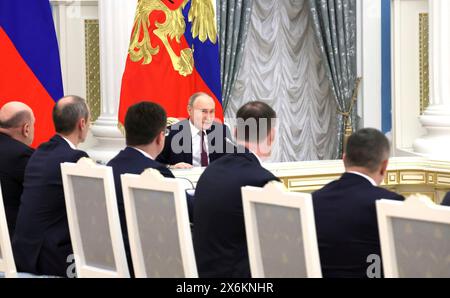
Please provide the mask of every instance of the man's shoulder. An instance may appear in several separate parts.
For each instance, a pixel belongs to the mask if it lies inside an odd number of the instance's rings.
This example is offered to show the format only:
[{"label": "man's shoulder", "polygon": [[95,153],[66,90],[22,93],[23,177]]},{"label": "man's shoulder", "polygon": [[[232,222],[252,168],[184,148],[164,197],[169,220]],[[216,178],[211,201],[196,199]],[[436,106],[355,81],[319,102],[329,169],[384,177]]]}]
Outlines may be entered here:
[{"label": "man's shoulder", "polygon": [[62,139],[60,140],[54,137],[47,142],[43,143],[37,148],[30,161],[40,158],[44,158],[49,161],[56,160],[54,161],[74,162],[78,161],[79,158],[84,157],[89,157],[86,152],[78,149],[72,149],[68,143]]},{"label": "man's shoulder", "polygon": [[0,134],[0,148],[3,157],[8,156],[27,155],[31,155],[34,151],[34,149],[23,143],[14,139],[13,138],[3,134]]},{"label": "man's shoulder", "polygon": [[169,126],[168,127],[169,130],[175,130],[177,131],[182,129],[189,128],[189,121],[187,118]]},{"label": "man's shoulder", "polygon": [[260,164],[257,158],[250,153],[229,153],[231,154],[226,154],[222,157],[211,163],[205,171],[213,171],[217,172],[222,175],[224,169],[227,171],[232,171],[234,176],[242,177],[242,179],[250,181],[253,180],[279,180],[275,175]]},{"label": "man's shoulder", "polygon": [[374,191],[377,195],[377,199],[383,199],[400,200],[404,200],[404,197],[401,195],[395,192],[389,190],[382,187],[376,186],[378,187],[374,187]]}]

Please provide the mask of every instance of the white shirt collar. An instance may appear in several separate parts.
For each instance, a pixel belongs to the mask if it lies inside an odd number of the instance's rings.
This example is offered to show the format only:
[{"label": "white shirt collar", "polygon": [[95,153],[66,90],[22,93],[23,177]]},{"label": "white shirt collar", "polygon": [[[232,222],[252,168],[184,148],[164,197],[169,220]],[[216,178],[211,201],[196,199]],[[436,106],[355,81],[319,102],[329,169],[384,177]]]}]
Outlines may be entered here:
[{"label": "white shirt collar", "polygon": [[59,136],[61,137],[68,143],[71,148],[75,150],[77,149],[75,145],[68,139],[61,135]]},{"label": "white shirt collar", "polygon": [[370,177],[362,173],[354,171],[348,171],[348,173],[350,173],[358,175],[365,178],[366,179],[374,186],[378,186],[374,180]]},{"label": "white shirt collar", "polygon": [[134,149],[141,153],[142,154],[146,157],[150,159],[154,160],[154,158],[144,151],[138,148],[129,146],[129,147]]},{"label": "white shirt collar", "polygon": [[[190,120],[189,118],[188,122],[189,121],[191,131],[191,135],[193,136],[198,135],[200,131]],[[206,132],[204,129],[205,134],[206,136]]]}]

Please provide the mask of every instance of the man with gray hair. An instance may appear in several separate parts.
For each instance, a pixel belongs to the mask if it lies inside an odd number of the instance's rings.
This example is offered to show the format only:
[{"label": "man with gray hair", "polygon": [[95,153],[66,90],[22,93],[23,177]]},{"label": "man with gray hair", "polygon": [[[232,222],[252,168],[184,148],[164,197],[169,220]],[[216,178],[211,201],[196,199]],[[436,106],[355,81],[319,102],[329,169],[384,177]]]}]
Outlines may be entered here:
[{"label": "man with gray hair", "polygon": [[68,96],[58,100],[53,109],[53,118],[56,134],[47,142],[40,145],[30,159],[26,168],[22,195],[13,243],[13,250],[18,271],[44,275],[66,276],[69,256],[73,254],[68,226],[60,164],[66,162],[77,162],[80,158],[89,156],[83,151],[77,150],[76,146],[85,140],[90,122],[89,110],[84,99],[77,96]]},{"label": "man with gray hair", "polygon": [[0,110],[0,182],[8,227],[10,238],[14,233],[16,220],[23,188],[24,171],[29,159],[34,151],[30,146],[34,138],[34,130],[35,118],[33,112],[30,107],[23,103],[13,101],[5,104]]},{"label": "man with gray hair", "polygon": [[[332,182],[312,194],[318,243],[323,277],[365,278],[378,275],[369,270],[372,264],[368,263],[369,257],[374,255],[381,256],[375,201],[381,199],[404,200],[402,196],[378,186],[382,183],[385,176],[389,157],[390,147],[389,142],[384,134],[375,129],[365,128],[356,132],[349,137],[343,158],[345,172],[339,179]],[[378,272],[381,278],[381,262]]]},{"label": "man with gray hair", "polygon": [[164,149],[157,158],[158,162],[165,164],[173,168],[205,167],[210,163],[223,156],[226,152],[227,141],[230,137],[230,133],[226,126],[218,122],[214,121],[215,117],[215,103],[212,97],[203,92],[196,92],[189,98],[187,109],[190,118],[182,121],[168,127],[169,132],[166,138]]}]

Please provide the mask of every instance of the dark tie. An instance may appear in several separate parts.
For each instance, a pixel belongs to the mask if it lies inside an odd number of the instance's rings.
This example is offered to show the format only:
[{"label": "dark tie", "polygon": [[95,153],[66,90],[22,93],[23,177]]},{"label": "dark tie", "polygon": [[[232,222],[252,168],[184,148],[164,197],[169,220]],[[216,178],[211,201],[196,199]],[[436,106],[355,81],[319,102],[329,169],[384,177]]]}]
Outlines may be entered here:
[{"label": "dark tie", "polygon": [[205,135],[204,131],[201,131],[201,166],[204,167],[208,166],[208,155],[205,148],[205,145],[204,141]]}]

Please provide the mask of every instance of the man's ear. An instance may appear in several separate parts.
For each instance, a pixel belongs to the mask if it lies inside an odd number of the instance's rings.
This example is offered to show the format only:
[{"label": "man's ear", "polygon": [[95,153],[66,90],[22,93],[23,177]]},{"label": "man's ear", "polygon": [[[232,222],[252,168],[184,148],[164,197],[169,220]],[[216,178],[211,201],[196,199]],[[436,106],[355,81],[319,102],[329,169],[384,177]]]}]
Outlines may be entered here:
[{"label": "man's ear", "polygon": [[82,131],[86,129],[87,124],[86,119],[82,118],[80,118],[78,126],[79,126],[80,130],[82,130]]},{"label": "man's ear", "polygon": [[163,143],[165,139],[165,131],[162,131],[156,138],[156,144],[159,145]]},{"label": "man's ear", "polygon": [[268,138],[270,142],[269,144],[273,144],[273,143],[275,140],[275,128],[271,128],[271,130],[269,134]]},{"label": "man's ear", "polygon": [[26,122],[28,123],[26,123],[22,126],[22,130],[21,132],[24,137],[28,137],[30,133],[30,123]]},{"label": "man's ear", "polygon": [[385,176],[387,170],[388,160],[386,159],[387,160],[383,160],[380,167],[380,173],[379,171],[380,175],[382,175],[384,178],[384,174]]},{"label": "man's ear", "polygon": [[347,164],[347,157],[345,153],[343,153],[342,155],[342,159],[345,167]]}]

